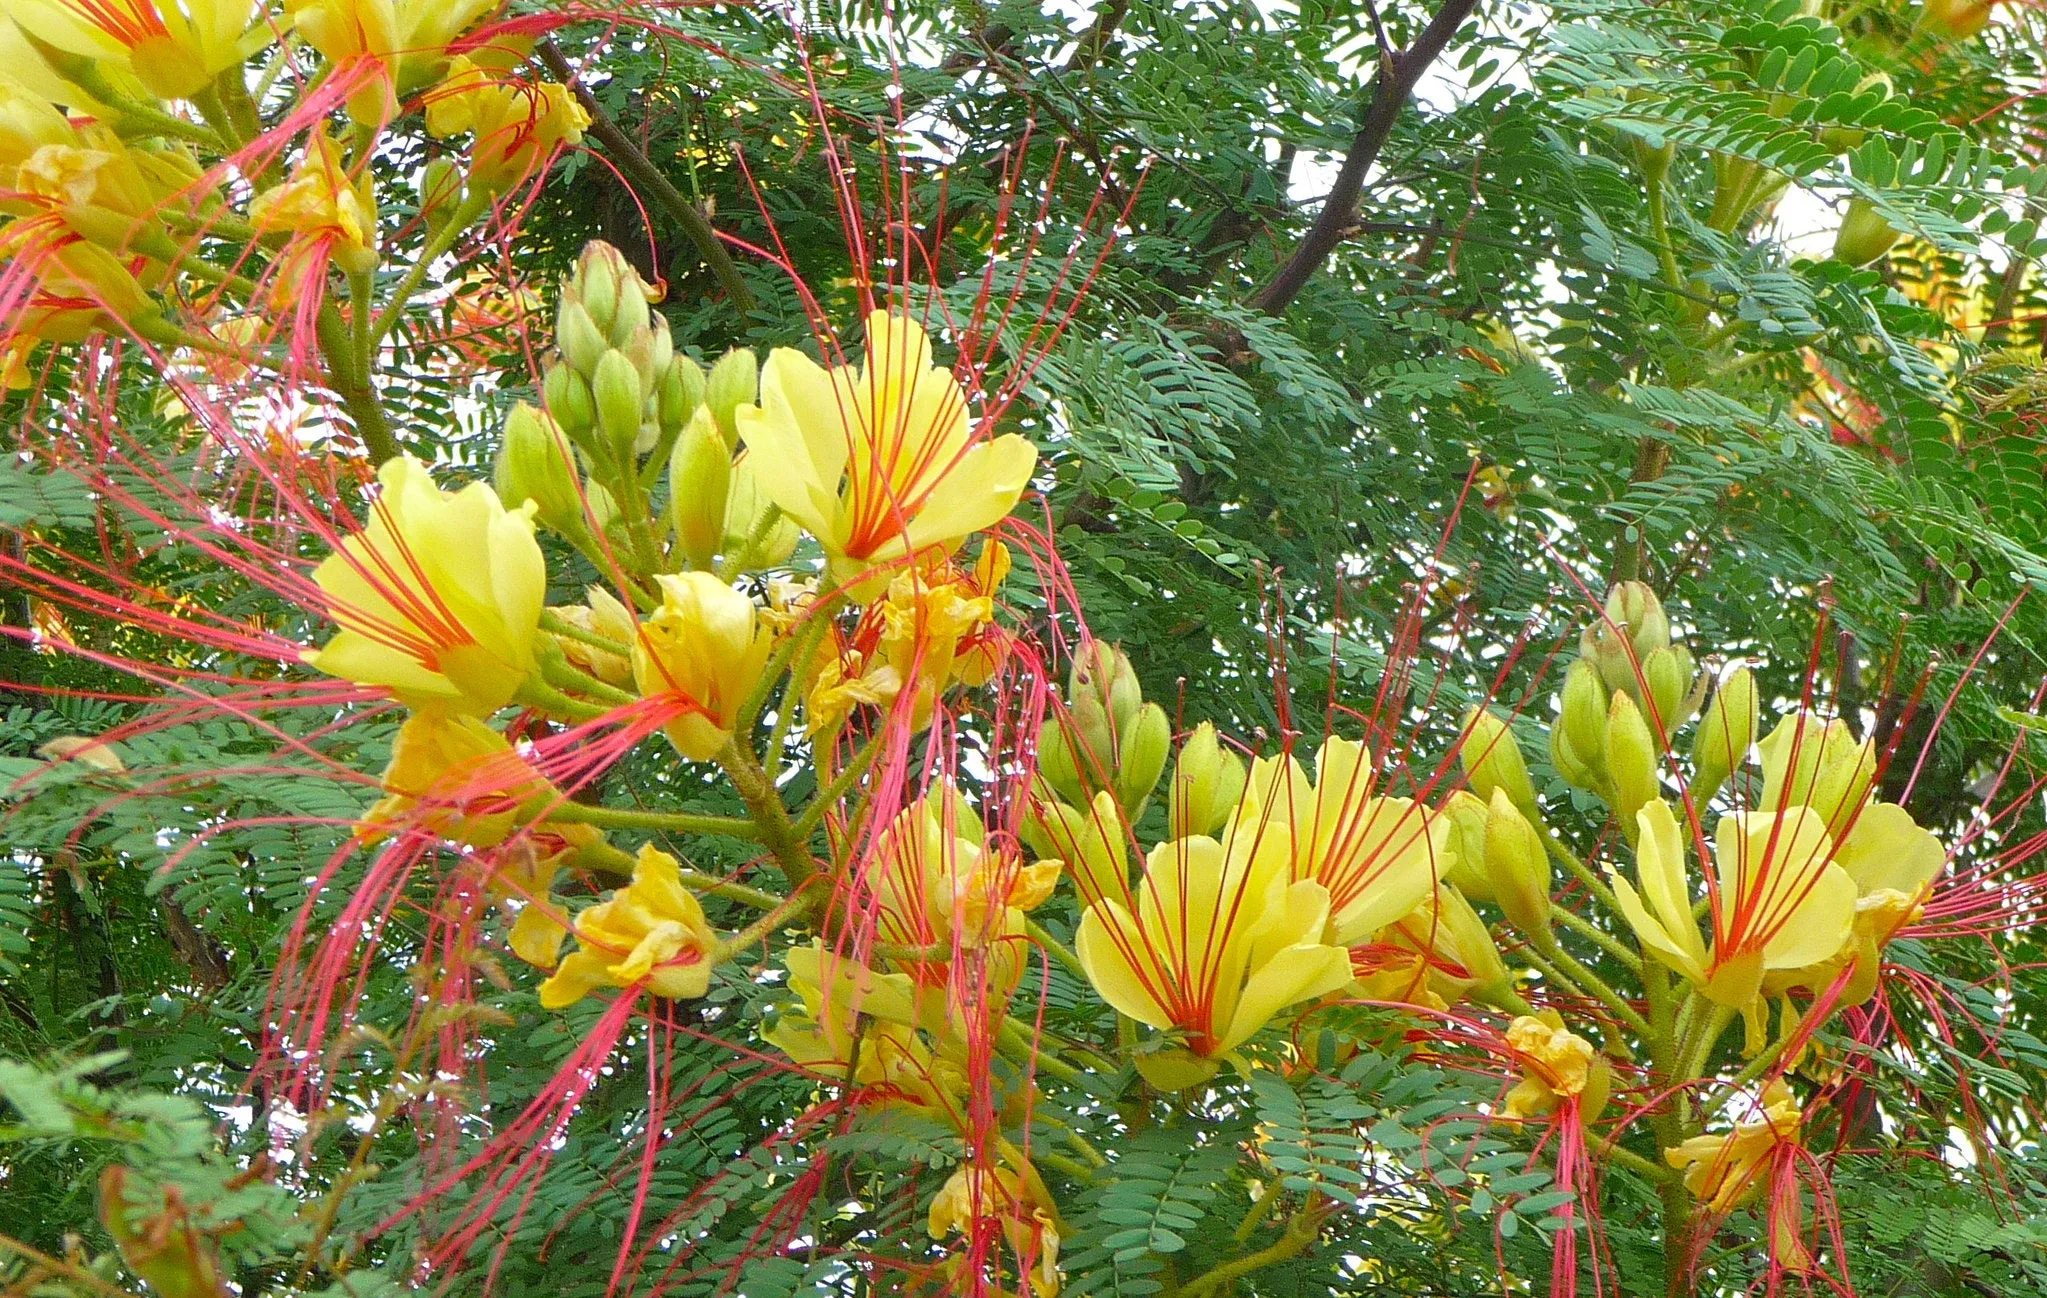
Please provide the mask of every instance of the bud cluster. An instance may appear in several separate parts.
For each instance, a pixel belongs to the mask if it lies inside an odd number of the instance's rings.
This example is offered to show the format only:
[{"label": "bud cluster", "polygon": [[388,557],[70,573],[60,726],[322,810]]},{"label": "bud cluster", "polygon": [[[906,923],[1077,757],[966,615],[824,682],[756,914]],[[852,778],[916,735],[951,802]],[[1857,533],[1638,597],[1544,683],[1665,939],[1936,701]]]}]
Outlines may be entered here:
[{"label": "bud cluster", "polygon": [[1038,754],[1039,774],[1052,792],[1070,806],[1087,807],[1098,792],[1110,792],[1133,820],[1139,816],[1163,772],[1171,741],[1171,723],[1160,706],[1144,702],[1140,684],[1126,654],[1114,646],[1090,640],[1076,656],[1070,670],[1064,724],[1049,726],[1041,733]]},{"label": "bud cluster", "polygon": [[[508,505],[532,500],[540,522],[581,543],[607,533],[652,570],[709,570],[721,554],[735,570],[765,568],[787,561],[797,542],[797,527],[774,511],[739,449],[735,412],[758,399],[759,365],[752,352],[733,350],[706,372],[693,358],[675,350],[667,323],[649,307],[654,294],[614,246],[592,240],[564,285],[557,314],[556,351],[543,373],[541,409],[523,402],[509,415],[496,475],[497,490]],[[664,519],[647,494],[664,467],[669,491]],[[635,549],[634,526],[647,545]]]}]

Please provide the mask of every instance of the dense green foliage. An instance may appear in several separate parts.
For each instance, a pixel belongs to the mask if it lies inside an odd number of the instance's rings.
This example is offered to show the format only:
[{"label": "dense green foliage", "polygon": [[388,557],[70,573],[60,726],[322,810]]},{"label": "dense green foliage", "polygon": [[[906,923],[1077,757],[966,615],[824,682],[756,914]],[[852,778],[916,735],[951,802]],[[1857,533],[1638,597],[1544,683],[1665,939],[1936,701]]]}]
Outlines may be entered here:
[{"label": "dense green foliage", "polygon": [[[2038,160],[2047,19],[2014,6],[1976,37],[1946,40],[1897,3],[1477,4],[1393,120],[1342,240],[1297,298],[1263,311],[1261,292],[1299,247],[1372,105],[1377,49],[1408,50],[1435,12],[1412,3],[1269,6],[1106,0],[1092,11],[912,0],[881,23],[877,5],[822,6],[796,40],[777,14],[734,6],[663,10],[661,34],[571,24],[556,39],[640,149],[726,233],[786,254],[832,320],[853,320],[856,276],[834,201],[829,152],[848,159],[875,230],[900,217],[933,236],[911,274],[962,316],[973,310],[998,224],[999,380],[1035,320],[1066,309],[1065,252],[1100,274],[1008,418],[1043,447],[1043,512],[1096,634],[1126,646],[1150,696],[1269,748],[1285,728],[1316,732],[1329,701],[1365,710],[1411,612],[1424,688],[1548,709],[1550,661],[1610,579],[1651,581],[1702,658],[1755,662],[1768,700],[1813,693],[1900,746],[1891,797],[1930,745],[1910,806],[1923,824],[1967,824],[2047,672],[2047,561],[2047,457],[2039,433],[2047,164]],[[367,1242],[383,1217],[478,1145],[480,1126],[419,1145],[390,1118],[421,1079],[374,1034],[411,1004],[426,915],[401,912],[337,1065],[349,1074],[276,1185],[233,1176],[261,1151],[246,1089],[294,918],[325,925],[369,863],[340,851],[376,788],[343,783],[280,737],[372,773],[389,752],[389,720],[199,718],[123,743],[124,774],[42,761],[39,746],[132,719],[151,683],[16,639],[0,644],[0,1055],[51,1064],[0,1068],[0,1233],[53,1255],[110,1247],[93,1200],[101,1168],[124,1163],[217,1215],[242,1294],[400,1287],[431,1214]],[[1113,1171],[1070,1193],[1096,1227],[1064,1242],[1069,1293],[1143,1296],[1207,1271],[1251,1203],[1234,1149],[1259,1140],[1290,1189],[1380,1196],[1234,1293],[1544,1293],[1564,1195],[1518,1137],[1469,1119],[1497,1079],[1409,1057],[1384,1016],[1333,1016],[1317,1044],[1344,1088],[1242,1082],[1200,1120],[1119,1140]],[[1885,1052],[1868,1113],[1840,1116],[1835,1206],[1846,1268],[1865,1294],[2047,1294],[2047,1167],[2036,1117],[2047,1096],[2047,984],[2038,937],[1941,951],[1939,1015],[1900,998],[1902,1048]],[[813,1087],[689,1030],[753,1018],[777,990],[724,969],[707,1000],[679,1009],[668,1140],[651,1177],[663,1232],[695,1243],[669,1280],[681,1294],[867,1293],[840,1258],[879,1237],[914,1237],[958,1139],[914,1122],[789,1133]],[[608,238],[668,281],[663,311],[692,351],[809,343],[804,304],[781,269],[739,253],[757,308],[743,318],[669,213],[637,202],[594,148],[561,163],[502,253],[544,295],[588,238]],[[649,1114],[638,1035],[597,1081],[522,1218],[489,1293],[607,1294]],[[0,465],[0,530],[134,565],[145,583],[311,641],[305,615],[149,535],[35,459]],[[527,1103],[579,1045],[601,1005],[539,1017],[527,978],[495,980],[464,1026],[492,1042],[488,1075],[450,1081],[495,1120]],[[445,321],[420,321],[388,398],[421,456],[481,473],[505,407],[533,382],[449,392]],[[1613,1174],[1600,1241],[1626,1294],[1664,1292],[1651,1188]],[[1863,269],[1826,257],[1846,201],[1861,198],[1907,238]],[[754,1256],[766,1215],[814,1163],[830,1176],[802,1206],[805,1247]],[[1089,1028],[1075,981],[1059,966],[1024,981],[1054,1032]],[[91,651],[168,662],[177,647],[73,615],[66,633]],[[1073,632],[1021,566],[1009,593],[1021,619]],[[609,799],[671,796],[663,771],[629,764],[610,775]],[[1710,1292],[1762,1285],[1749,1255],[1707,1253]],[[335,1240],[352,1271],[295,1272],[310,1231]],[[175,423],[138,394],[133,425],[177,453]],[[1040,1111],[1045,1146],[1113,1113]],[[2037,798],[1990,845],[2011,847],[2042,828]],[[1450,734],[1412,735],[1415,769],[1434,767]],[[405,173],[436,147],[420,129],[388,162]],[[870,1201],[913,1171],[921,1202]],[[1040,917],[1063,938],[1078,918],[1068,897]],[[1013,308],[1001,301],[1030,241],[1038,247]],[[883,193],[899,157],[917,160],[908,194]],[[9,630],[31,627],[37,608],[10,597]],[[1595,1244],[1577,1218],[1586,1292]],[[812,120],[806,69],[833,131]],[[1544,792],[1570,796],[1539,756]],[[1762,1231],[1744,1209],[1729,1237]]]}]

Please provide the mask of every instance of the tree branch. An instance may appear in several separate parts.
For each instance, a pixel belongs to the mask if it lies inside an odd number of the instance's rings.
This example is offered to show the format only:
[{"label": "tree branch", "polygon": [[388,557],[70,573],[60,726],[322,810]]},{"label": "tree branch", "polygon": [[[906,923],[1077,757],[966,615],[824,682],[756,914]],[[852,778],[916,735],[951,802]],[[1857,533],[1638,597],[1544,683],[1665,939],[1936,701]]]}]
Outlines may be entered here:
[{"label": "tree branch", "polygon": [[756,300],[712,225],[700,210],[679,192],[582,84],[576,72],[551,38],[539,42],[536,53],[552,74],[571,90],[591,120],[590,130],[626,174],[645,189],[658,205],[679,223],[736,308],[743,313],[752,313]]},{"label": "tree branch", "polygon": [[1425,69],[1441,54],[1477,4],[1477,0],[1446,0],[1413,44],[1403,51],[1382,55],[1370,105],[1321,212],[1295,251],[1270,281],[1251,296],[1249,306],[1277,315],[1290,305],[1334,249],[1352,232],[1364,181]]}]

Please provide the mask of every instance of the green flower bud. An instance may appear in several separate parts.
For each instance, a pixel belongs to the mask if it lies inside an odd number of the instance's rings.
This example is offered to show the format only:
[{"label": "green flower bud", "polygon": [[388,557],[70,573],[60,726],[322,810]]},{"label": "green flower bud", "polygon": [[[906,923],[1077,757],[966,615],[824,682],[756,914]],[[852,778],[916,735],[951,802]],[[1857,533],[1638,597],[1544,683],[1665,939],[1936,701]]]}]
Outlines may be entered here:
[{"label": "green flower bud", "polygon": [[1197,726],[1181,748],[1169,789],[1169,837],[1175,839],[1213,834],[1222,828],[1242,796],[1247,774],[1244,762],[1235,754],[1224,749],[1213,724],[1205,722]]},{"label": "green flower bud", "polygon": [[556,422],[538,408],[521,401],[510,412],[493,474],[496,491],[505,506],[512,509],[529,500],[535,502],[538,520],[560,532],[579,532],[583,526],[583,502],[578,488],[580,479],[571,446]]},{"label": "green flower bud", "polygon": [[648,295],[644,281],[616,247],[599,239],[585,244],[565,298],[572,296],[588,311],[594,323],[612,346],[622,346],[649,322]]},{"label": "green flower bud", "polygon": [[1667,743],[1688,720],[1696,702],[1691,695],[1698,675],[1691,654],[1681,646],[1672,645],[1650,652],[1642,661],[1642,673],[1647,685],[1647,699],[1653,706],[1657,726],[1652,728]]},{"label": "green flower bud", "polygon": [[463,176],[460,168],[447,158],[435,158],[420,171],[418,182],[419,210],[429,233],[440,231],[453,216],[463,190]]},{"label": "green flower bud", "polygon": [[799,542],[800,533],[796,523],[775,511],[773,524],[762,527],[774,506],[761,489],[749,456],[743,456],[734,464],[728,498],[723,552],[744,571],[777,567],[788,561]]},{"label": "green flower bud", "polygon": [[1489,808],[1485,801],[1469,791],[1460,789],[1452,793],[1437,813],[1449,822],[1448,859],[1443,872],[1445,881],[1455,885],[1465,896],[1481,902],[1496,901],[1490,875],[1486,868],[1485,839]]},{"label": "green flower bud", "polygon": [[1104,897],[1127,900],[1129,893],[1129,863],[1127,838],[1114,796],[1104,790],[1083,810],[1049,798],[1035,799],[1018,835],[1041,858],[1064,861],[1084,902],[1091,902]]},{"label": "green flower bud", "polygon": [[1117,756],[1116,787],[1123,806],[1134,819],[1153,791],[1164,769],[1171,743],[1171,724],[1162,708],[1155,704],[1147,704],[1141,709],[1135,724],[1122,734]]},{"label": "green flower bud", "polygon": [[637,331],[616,346],[631,359],[640,376],[643,390],[650,395],[658,394],[660,386],[673,362],[674,354],[672,334],[663,321]]},{"label": "green flower bud", "polygon": [[1592,660],[1608,689],[1641,695],[1637,669],[1651,654],[1670,645],[1669,619],[1653,589],[1638,580],[1618,583],[1607,596],[1602,619],[1587,627],[1581,637],[1581,655]]},{"label": "green flower bud", "polygon": [[639,371],[624,353],[614,349],[604,352],[595,365],[591,378],[591,390],[597,415],[596,426],[601,437],[621,460],[629,460],[639,440],[646,396]]},{"label": "green flower bud", "polygon": [[1070,703],[1063,733],[1071,746],[1071,754],[1080,782],[1091,791],[1113,777],[1117,756],[1116,732],[1099,698],[1091,694],[1081,694]]},{"label": "green flower bud", "polygon": [[1657,760],[1660,749],[1632,695],[1616,692],[1611,699],[1607,728],[1606,757],[1611,787],[1610,804],[1631,844],[1637,835],[1636,814],[1642,806],[1660,794]]},{"label": "green flower bud", "polygon": [[1056,719],[1048,718],[1047,723],[1040,729],[1037,748],[1037,773],[1053,795],[1071,806],[1085,805],[1088,801],[1071,745]]},{"label": "green flower bud", "polygon": [[1899,231],[1888,222],[1867,199],[1852,198],[1837,233],[1832,255],[1834,259],[1858,267],[1874,262],[1888,252],[1901,236]]},{"label": "green flower bud", "polygon": [[547,412],[573,441],[581,444],[587,441],[594,430],[595,406],[585,377],[566,363],[554,363],[548,368],[543,380],[542,397]]},{"label": "green flower bud", "polygon": [[1485,838],[1485,866],[1493,895],[1511,924],[1541,945],[1550,940],[1549,904],[1552,874],[1541,833],[1517,810],[1504,789],[1495,789],[1488,805]]},{"label": "green flower bud", "polygon": [[1693,775],[1690,787],[1691,798],[1700,806],[1711,800],[1731,774],[1745,763],[1758,729],[1757,692],[1753,675],[1746,666],[1736,669],[1718,689],[1706,707],[1692,744]]},{"label": "green flower bud", "polygon": [[556,332],[556,343],[568,365],[588,379],[593,377],[600,359],[609,349],[608,340],[585,308],[579,303],[565,300],[559,313]]},{"label": "green flower bud", "polygon": [[1140,683],[1127,657],[1117,646],[1099,641],[1089,641],[1075,657],[1070,668],[1068,687],[1069,701],[1077,706],[1085,696],[1093,696],[1101,704],[1113,733],[1121,734],[1135,723],[1143,701]]},{"label": "green flower bud", "polygon": [[[704,372],[694,359],[685,354],[676,353],[662,377],[658,393],[659,423],[664,430],[672,430],[685,426],[703,403],[706,382]],[[733,448],[728,442],[727,449],[728,458]]]},{"label": "green flower bud", "polygon": [[1609,710],[1609,693],[1592,661],[1580,657],[1568,670],[1561,693],[1559,717],[1551,728],[1551,757],[1560,774],[1576,788],[1602,793],[1607,787],[1606,752],[1606,723]]},{"label": "green flower bud", "polygon": [[1481,797],[1491,801],[1495,792],[1504,792],[1512,804],[1531,820],[1541,820],[1539,802],[1524,760],[1508,723],[1487,709],[1475,708],[1467,711],[1462,720],[1464,734],[1458,751],[1470,787]]},{"label": "green flower bud", "polygon": [[752,351],[735,349],[729,351],[714,364],[706,381],[703,399],[710,409],[718,428],[730,447],[737,448],[738,436],[734,413],[739,405],[756,403],[759,390],[759,363]]},{"label": "green flower bud", "polygon": [[620,517],[615,497],[601,484],[593,480],[585,482],[585,488],[589,517],[598,533],[606,532]]},{"label": "green flower bud", "polygon": [[706,411],[699,410],[676,442],[669,459],[670,504],[680,548],[693,570],[709,569],[724,540],[731,479],[731,462],[724,442]]}]

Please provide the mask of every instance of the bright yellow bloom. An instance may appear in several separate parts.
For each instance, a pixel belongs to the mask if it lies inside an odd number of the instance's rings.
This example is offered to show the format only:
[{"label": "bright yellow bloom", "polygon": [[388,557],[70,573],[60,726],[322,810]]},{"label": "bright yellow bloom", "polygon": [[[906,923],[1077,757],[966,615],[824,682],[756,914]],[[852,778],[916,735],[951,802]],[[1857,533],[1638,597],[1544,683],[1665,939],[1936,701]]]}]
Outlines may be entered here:
[{"label": "bright yellow bloom", "polygon": [[1728,1134],[1696,1136],[1663,1153],[1669,1166],[1683,1170],[1686,1189],[1715,1213],[1729,1213],[1757,1184],[1757,1172],[1776,1155],[1781,1146],[1798,1141],[1802,1115],[1794,1095],[1780,1079],[1763,1091],[1760,1113],[1742,1121]]},{"label": "bright yellow bloom", "polygon": [[[502,843],[522,821],[531,819],[565,796],[501,735],[478,719],[436,709],[411,715],[399,730],[382,782],[386,796],[364,816],[363,830],[372,835],[384,833],[387,826],[414,825],[473,848],[486,849]],[[602,836],[593,826],[579,824],[550,826],[548,835],[574,846],[587,846]]]},{"label": "bright yellow bloom", "polygon": [[908,718],[913,733],[929,726],[939,699],[955,682],[973,687],[987,683],[1008,649],[1004,633],[994,625],[994,597],[1011,564],[1007,547],[992,541],[984,546],[971,574],[945,560],[917,565],[890,580],[885,598],[866,609],[850,636],[838,636],[837,652],[824,660],[806,695],[807,724],[812,735],[832,733],[857,706],[888,706],[896,703],[906,683],[915,683]]},{"label": "bright yellow bloom", "polygon": [[608,899],[577,913],[573,929],[578,946],[538,991],[542,1007],[552,1009],[571,1005],[599,986],[633,987],[642,983],[653,995],[675,999],[691,999],[705,996],[718,939],[696,897],[681,885],[679,863],[671,856],[648,845],[641,847],[631,882]]},{"label": "bright yellow bloom", "polygon": [[276,31],[260,14],[256,0],[10,0],[7,14],[29,34],[65,52],[87,57],[132,73],[150,93],[166,99],[188,98],[208,86],[218,74],[237,66],[275,39]]},{"label": "bright yellow bloom", "polygon": [[904,315],[878,310],[868,317],[864,365],[842,365],[828,371],[793,349],[776,349],[760,373],[760,406],[740,406],[735,417],[766,495],[821,542],[838,581],[857,581],[872,568],[933,548],[949,554],[970,535],[998,523],[1018,501],[1036,464],[1036,449],[1020,434],[978,439],[973,432],[965,392],[949,372],[933,366],[928,336],[919,323]]},{"label": "bright yellow bloom", "polygon": [[1447,867],[1448,821],[1430,815],[1406,797],[1375,797],[1371,753],[1359,743],[1331,736],[1317,755],[1316,779],[1311,783],[1300,763],[1290,755],[1254,761],[1234,833],[1239,836],[1274,837],[1289,855],[1292,879],[1317,881],[1327,889],[1334,921],[1334,940],[1344,947],[1366,942],[1378,931],[1412,911],[1431,895]]},{"label": "bright yellow bloom", "polygon": [[1566,1029],[1556,1011],[1545,1011],[1540,1016],[1517,1015],[1506,1032],[1506,1045],[1522,1065],[1522,1079],[1508,1094],[1502,1116],[1511,1121],[1552,1114],[1571,1096],[1582,1096],[1584,1109],[1595,1110],[1604,1104],[1608,1069],[1590,1042]]},{"label": "bright yellow bloom", "polygon": [[958,1166],[932,1201],[926,1225],[933,1240],[957,1233],[972,1237],[978,1222],[992,1220],[999,1224],[1006,1242],[1026,1272],[1027,1289],[1037,1298],[1054,1298],[1060,1287],[1058,1264],[1060,1240],[1058,1212],[1047,1187],[1028,1161],[1014,1148],[1001,1150],[993,1168],[970,1163]]},{"label": "bright yellow bloom", "polygon": [[1077,955],[1102,999],[1130,1017],[1180,1036],[1197,1061],[1213,1061],[1245,1042],[1288,1006],[1343,988],[1353,977],[1347,951],[1325,941],[1330,895],[1314,880],[1290,881],[1286,845],[1274,834],[1261,843],[1238,834],[1227,848],[1210,837],[1193,837],[1161,843],[1150,852],[1144,875],[1135,890],[1136,914],[1112,896],[1089,905],[1077,934]]},{"label": "bright yellow bloom", "polygon": [[519,181],[547,161],[558,147],[579,142],[591,119],[567,87],[549,82],[534,82],[505,78],[458,56],[452,62],[447,81],[430,94],[426,108],[429,130],[440,139],[469,132],[473,137],[469,178],[473,185],[494,192]]},{"label": "bright yellow bloom", "polygon": [[[541,969],[553,970],[558,960],[561,941],[569,933],[550,895],[555,878],[574,855],[574,849],[559,847],[561,840],[521,838],[494,854],[485,884],[487,892],[513,919],[507,942],[516,957]],[[564,829],[589,829],[585,826],[571,826]]]},{"label": "bright yellow bloom", "polygon": [[388,460],[378,471],[382,490],[364,530],[351,536],[313,572],[331,616],[343,629],[322,648],[304,655],[306,663],[330,675],[386,689],[417,709],[440,707],[483,717],[506,705],[535,669],[534,646],[548,579],[528,507],[507,512],[488,485],[476,483],[454,493],[440,491],[419,461],[407,455]]},{"label": "bright yellow bloom", "polygon": [[[7,14],[0,14],[0,86],[26,92],[40,102],[53,105],[82,117],[105,119],[112,116],[112,111],[58,73],[17,24]],[[129,91],[134,99],[147,98],[147,92],[137,83],[117,70],[102,67],[98,70],[119,88]]]},{"label": "bright yellow bloom", "polygon": [[[354,274],[367,273],[378,265],[376,214],[373,186],[367,171],[352,179],[343,164],[338,147],[323,128],[314,133],[288,179],[256,195],[249,207],[249,220],[259,231],[289,231],[303,251],[321,250],[343,271]],[[282,288],[292,290],[304,269],[283,276]]]},{"label": "bright yellow bloom", "polygon": [[1802,712],[1787,718],[1757,745],[1764,769],[1764,789],[1757,810],[1773,813],[1798,804],[1811,807],[1820,817],[1829,834],[1838,839],[1860,812],[1872,786],[1877,764],[1873,741],[1856,741],[1845,723],[1837,719],[1823,724]]},{"label": "bright yellow bloom", "polygon": [[929,1003],[907,974],[875,972],[851,957],[826,948],[820,939],[807,946],[790,948],[784,955],[789,987],[800,1000],[771,1014],[761,1034],[798,1064],[822,1075],[839,1077],[859,1087],[881,1089],[888,1093],[887,1103],[906,1106],[962,1129],[966,1126],[966,1099],[971,1089],[959,1063],[934,1053],[917,1031]]},{"label": "bright yellow bloom", "polygon": [[675,748],[688,760],[710,761],[728,744],[736,716],[759,682],[775,638],[750,599],[709,573],[691,572],[657,576],[664,603],[641,625],[633,650],[633,675],[643,696],[676,700],[684,710],[664,728]]},{"label": "bright yellow bloom", "polygon": [[379,122],[393,111],[397,97],[441,77],[447,67],[446,47],[487,13],[499,6],[496,0],[290,0],[296,31],[336,67],[356,65],[355,75],[367,75],[367,80],[349,97],[350,114],[362,121]]},{"label": "bright yellow bloom", "polygon": [[1833,958],[1849,940],[1856,912],[1857,890],[1854,879],[1834,861],[1835,848],[1818,814],[1803,805],[1778,813],[1735,813],[1721,818],[1716,833],[1715,941],[1709,953],[1695,923],[1685,868],[1685,841],[1668,804],[1657,798],[1641,808],[1637,874],[1641,891],[1617,874],[1613,880],[1617,902],[1648,952],[1697,985],[1715,1002],[1739,1009],[1751,1005],[1768,971],[1800,969]]}]

